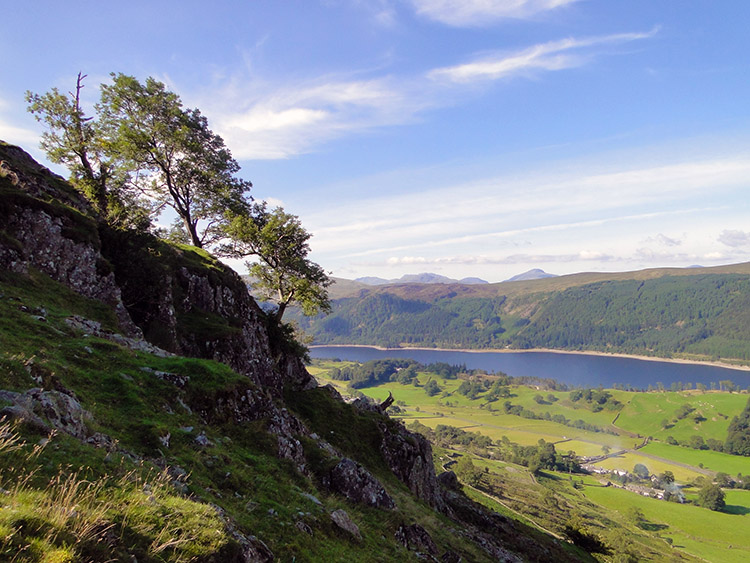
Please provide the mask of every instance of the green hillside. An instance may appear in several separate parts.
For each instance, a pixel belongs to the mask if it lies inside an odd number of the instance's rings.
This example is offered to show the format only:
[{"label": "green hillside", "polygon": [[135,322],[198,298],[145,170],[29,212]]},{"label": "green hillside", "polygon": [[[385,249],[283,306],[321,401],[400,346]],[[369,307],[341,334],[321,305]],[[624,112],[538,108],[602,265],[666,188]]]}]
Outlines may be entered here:
[{"label": "green hillside", "polygon": [[750,264],[716,268],[649,270],[625,274],[584,274],[524,282],[513,282],[486,286],[399,285],[357,290],[357,295],[335,298],[332,315],[310,319],[300,317],[296,320],[317,344],[365,344],[391,347],[406,346],[483,349],[502,348],[544,348],[612,352],[643,355],[736,361],[742,363],[750,362]]}]

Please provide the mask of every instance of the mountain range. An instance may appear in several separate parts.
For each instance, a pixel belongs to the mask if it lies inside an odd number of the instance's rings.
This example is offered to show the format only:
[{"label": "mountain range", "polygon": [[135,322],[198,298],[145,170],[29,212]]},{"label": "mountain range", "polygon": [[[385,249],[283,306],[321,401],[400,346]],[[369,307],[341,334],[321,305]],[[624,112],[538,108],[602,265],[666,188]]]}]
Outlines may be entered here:
[{"label": "mountain range", "polygon": [[315,344],[354,344],[392,347],[411,346],[478,349],[507,348],[545,348],[610,352],[655,356],[726,361],[744,363],[750,361],[750,262],[732,265],[701,268],[664,268],[614,273],[589,273],[542,277],[536,272],[537,279],[518,279],[490,284],[407,283],[370,286],[354,281],[337,279],[330,290],[334,310],[328,317],[296,317],[300,327],[311,336]]},{"label": "mountain range", "polygon": [[421,273],[419,274],[407,274],[397,279],[386,279],[378,277],[363,277],[357,278],[353,281],[364,284],[377,286],[381,285],[414,283],[435,284],[452,284],[456,283],[465,284],[486,284],[490,282],[474,277],[469,277],[458,280],[441,275],[432,273]]}]

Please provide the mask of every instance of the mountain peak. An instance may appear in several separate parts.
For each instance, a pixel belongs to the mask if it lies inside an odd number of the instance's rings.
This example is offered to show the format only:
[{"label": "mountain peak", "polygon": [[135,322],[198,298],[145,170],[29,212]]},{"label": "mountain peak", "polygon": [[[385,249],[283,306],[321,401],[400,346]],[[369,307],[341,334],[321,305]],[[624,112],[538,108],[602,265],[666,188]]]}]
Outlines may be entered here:
[{"label": "mountain peak", "polygon": [[538,268],[534,268],[525,272],[512,277],[504,281],[510,282],[513,281],[525,281],[548,278],[551,277],[557,277],[557,275],[547,273],[543,270]]}]

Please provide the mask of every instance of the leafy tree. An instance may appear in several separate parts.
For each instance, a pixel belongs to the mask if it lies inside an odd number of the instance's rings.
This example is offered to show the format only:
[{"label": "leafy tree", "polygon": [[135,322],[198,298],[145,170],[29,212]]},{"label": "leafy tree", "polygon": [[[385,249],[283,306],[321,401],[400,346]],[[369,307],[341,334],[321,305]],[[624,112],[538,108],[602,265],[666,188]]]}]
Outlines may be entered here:
[{"label": "leafy tree", "polygon": [[104,136],[100,121],[91,116],[87,116],[81,106],[81,94],[86,76],[78,73],[75,91],[65,95],[55,88],[42,95],[26,91],[27,110],[49,129],[43,133],[40,145],[52,162],[64,165],[71,173],[70,182],[91,202],[102,217],[110,224],[146,229],[149,223],[147,208],[128,188],[129,172],[119,155],[111,149]]},{"label": "leafy tree", "polygon": [[628,519],[638,527],[642,527],[646,520],[645,514],[643,512],[639,507],[632,506],[626,511],[626,515]]},{"label": "leafy tree", "polygon": [[469,455],[463,455],[456,464],[455,469],[456,475],[472,486],[476,486],[480,483],[481,475],[481,470],[476,467]]},{"label": "leafy tree", "polygon": [[244,194],[252,185],[235,177],[239,167],[221,138],[209,129],[207,120],[198,109],[184,109],[178,95],[167,90],[164,84],[150,77],[142,84],[135,77],[112,73],[112,85],[102,85],[101,102],[96,106],[101,116],[100,126],[110,148],[122,157],[133,172],[132,179],[134,188],[154,202],[158,212],[165,207],[173,208],[191,245],[203,247],[216,242],[223,236],[222,221],[225,211],[243,212],[249,206]]},{"label": "leafy tree", "polygon": [[710,483],[706,483],[701,489],[698,494],[698,505],[715,511],[719,511],[723,509],[725,505],[725,495],[722,489],[718,485]]},{"label": "leafy tree", "polygon": [[638,477],[642,479],[647,479],[650,474],[648,468],[643,464],[639,463],[634,465],[633,473]]},{"label": "leafy tree", "polygon": [[669,472],[668,470],[663,472],[663,473],[659,475],[659,481],[663,484],[670,484],[674,483],[675,479],[674,475],[670,470]]},{"label": "leafy tree", "polygon": [[424,390],[428,396],[432,396],[436,395],[441,392],[441,389],[437,383],[434,379],[430,379],[424,386]]},{"label": "leafy tree", "polygon": [[253,287],[264,298],[274,300],[278,306],[275,316],[280,323],[288,304],[296,302],[307,316],[330,311],[330,304],[326,288],[332,283],[325,271],[317,264],[308,259],[310,234],[303,227],[297,216],[289,214],[279,207],[269,212],[266,202],[253,205],[252,212],[228,214],[229,220],[224,230],[232,240],[231,244],[222,247],[221,253],[238,258],[254,256],[259,260],[255,263],[246,262],[253,281]]},{"label": "leafy tree", "polygon": [[750,399],[742,412],[739,416],[735,416],[728,427],[728,433],[724,448],[725,452],[737,455],[750,456]]}]

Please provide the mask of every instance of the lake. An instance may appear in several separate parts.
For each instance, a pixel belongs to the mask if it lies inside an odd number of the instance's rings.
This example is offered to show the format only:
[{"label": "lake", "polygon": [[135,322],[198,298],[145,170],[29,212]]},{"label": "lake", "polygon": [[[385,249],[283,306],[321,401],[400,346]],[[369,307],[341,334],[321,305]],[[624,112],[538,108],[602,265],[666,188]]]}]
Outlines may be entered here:
[{"label": "lake", "polygon": [[310,348],[310,357],[315,358],[333,358],[363,362],[371,360],[391,358],[407,358],[426,364],[440,362],[456,365],[465,365],[470,369],[480,369],[489,372],[503,372],[514,377],[525,376],[554,379],[560,382],[576,386],[593,387],[601,385],[608,388],[618,384],[646,390],[650,384],[656,389],[658,382],[669,388],[674,382],[693,383],[704,383],[709,390],[713,384],[718,388],[718,381],[729,380],[746,390],[750,385],[750,371],[698,364],[691,364],[583,354],[561,354],[546,352],[502,352],[400,349],[384,350],[369,347],[341,346],[315,346]]}]

